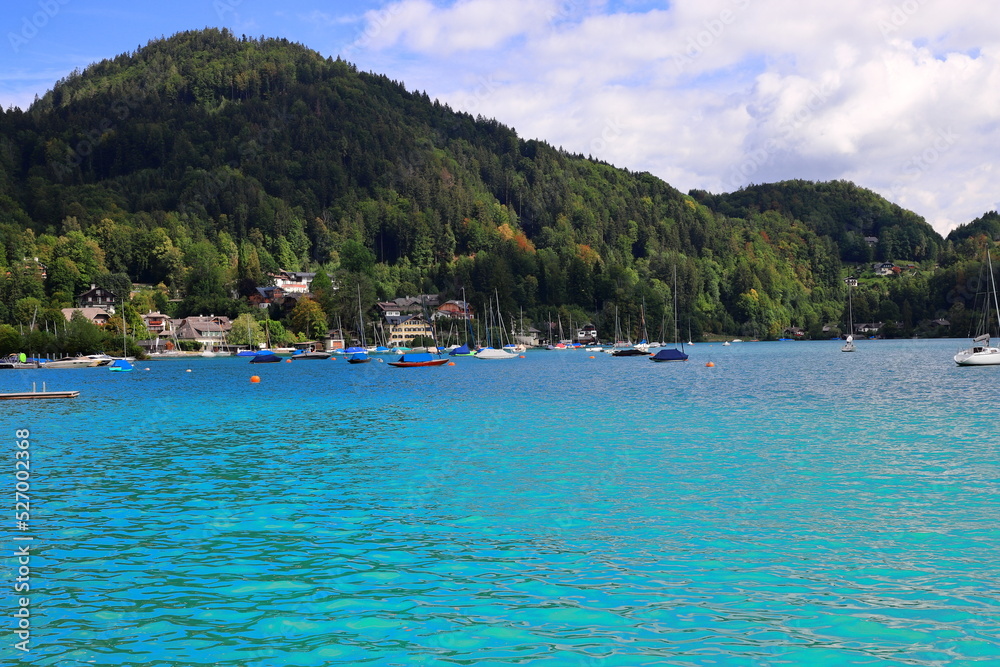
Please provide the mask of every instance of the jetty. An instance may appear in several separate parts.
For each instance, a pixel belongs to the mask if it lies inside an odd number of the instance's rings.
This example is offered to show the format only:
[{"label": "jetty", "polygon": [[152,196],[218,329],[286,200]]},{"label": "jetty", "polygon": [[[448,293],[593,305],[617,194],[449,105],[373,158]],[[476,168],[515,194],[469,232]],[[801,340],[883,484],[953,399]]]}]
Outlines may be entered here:
[{"label": "jetty", "polygon": [[32,383],[32,391],[26,392],[0,393],[0,400],[48,399],[58,399],[75,398],[79,396],[80,392],[76,390],[66,391],[47,391],[44,381],[43,386],[41,391],[37,391],[36,383]]}]

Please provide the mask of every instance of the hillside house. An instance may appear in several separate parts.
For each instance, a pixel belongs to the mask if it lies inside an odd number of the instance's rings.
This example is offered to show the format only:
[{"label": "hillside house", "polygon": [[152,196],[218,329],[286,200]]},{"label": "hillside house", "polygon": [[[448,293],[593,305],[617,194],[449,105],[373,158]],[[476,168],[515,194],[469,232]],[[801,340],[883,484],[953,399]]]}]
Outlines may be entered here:
[{"label": "hillside house", "polygon": [[72,320],[74,312],[79,312],[91,322],[100,326],[106,325],[113,313],[113,309],[109,310],[102,307],[80,307],[76,308],[65,308],[60,310],[67,321]]},{"label": "hillside house", "polygon": [[107,309],[109,313],[114,314],[114,304],[121,299],[114,293],[109,290],[91,284],[90,289],[76,296],[76,305],[81,308],[103,308]]},{"label": "hillside house", "polygon": [[286,293],[293,293],[304,294],[309,292],[311,284],[316,274],[311,272],[296,272],[282,270],[273,274],[269,274],[274,281],[274,286],[279,288]]}]

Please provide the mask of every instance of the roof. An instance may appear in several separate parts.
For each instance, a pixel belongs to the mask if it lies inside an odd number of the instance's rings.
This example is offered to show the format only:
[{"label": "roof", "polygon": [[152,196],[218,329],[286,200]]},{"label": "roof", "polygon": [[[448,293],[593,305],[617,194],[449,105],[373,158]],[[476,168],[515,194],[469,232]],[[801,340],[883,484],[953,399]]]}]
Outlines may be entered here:
[{"label": "roof", "polygon": [[91,295],[100,296],[113,300],[118,298],[116,294],[110,290],[96,286],[92,284],[90,288],[77,296],[78,299]]},{"label": "roof", "polygon": [[415,320],[417,320],[422,323],[427,324],[421,315],[417,314],[403,314],[405,315],[393,316],[386,316],[386,322],[389,324],[394,326],[403,324]]},{"label": "roof", "polygon": [[89,320],[93,321],[99,317],[104,317],[111,318],[110,314],[106,309],[98,307],[80,307],[78,308],[63,308],[61,311],[67,320],[71,320],[74,312],[79,311]]}]

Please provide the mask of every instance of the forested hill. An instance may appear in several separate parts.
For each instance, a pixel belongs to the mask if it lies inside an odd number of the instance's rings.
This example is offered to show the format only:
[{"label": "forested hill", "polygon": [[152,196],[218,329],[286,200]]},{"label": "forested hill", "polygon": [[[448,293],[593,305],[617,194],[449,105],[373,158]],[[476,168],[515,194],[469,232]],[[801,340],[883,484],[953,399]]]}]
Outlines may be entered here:
[{"label": "forested hill", "polygon": [[[854,303],[860,319],[896,318],[909,330],[952,306],[934,263],[954,263],[947,244],[917,216],[851,184],[794,182],[748,188],[728,195],[683,194],[659,179],[567,153],[496,122],[460,113],[396,82],[283,40],[236,38],[224,29],[183,32],[74,73],[27,109],[0,113],[0,231],[5,245],[0,274],[0,321],[23,322],[34,303],[51,315],[90,283],[116,276],[183,298],[176,313],[236,312],[250,307],[240,300],[277,269],[323,271],[342,286],[361,285],[366,302],[427,291],[460,298],[462,287],[475,305],[498,293],[505,313],[523,312],[535,322],[562,314],[593,321],[609,332],[616,312],[637,331],[641,304],[652,330],[668,317],[673,271],[677,271],[681,316],[696,332],[777,334],[793,325],[821,335],[822,325],[844,323],[844,278],[879,260],[921,263],[904,278],[864,283]],[[321,303],[328,321],[350,312],[349,300],[330,298]],[[47,269],[44,282],[22,266],[36,256]]]},{"label": "forested hill", "polygon": [[[697,191],[692,193],[697,199],[719,213],[733,217],[746,218],[763,211],[773,211],[802,221],[817,233],[829,237],[837,243],[842,261],[859,263],[879,259],[907,258],[915,261],[936,260],[945,246],[941,237],[923,218],[890,202],[878,194],[845,181],[818,183],[797,180],[750,186],[729,194],[713,195]],[[878,240],[875,244],[865,242],[866,238]]]}]

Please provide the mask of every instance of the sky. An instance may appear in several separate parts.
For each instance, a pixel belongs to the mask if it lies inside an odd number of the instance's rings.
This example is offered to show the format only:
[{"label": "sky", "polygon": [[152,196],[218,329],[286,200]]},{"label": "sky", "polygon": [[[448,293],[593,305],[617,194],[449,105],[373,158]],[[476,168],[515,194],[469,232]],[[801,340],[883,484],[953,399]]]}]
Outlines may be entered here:
[{"label": "sky", "polygon": [[720,194],[748,185],[791,179],[851,181],[925,217],[941,235],[998,207],[1000,167],[1000,34],[991,4],[975,0],[702,0],[439,0],[357,1],[173,0],[169,3],[110,0],[6,0],[0,45],[0,105],[25,107],[70,72],[183,30],[225,26],[237,35],[282,37],[400,82],[460,110],[500,121],[526,139],[536,139],[634,171],[648,171],[684,192],[697,188]]}]

